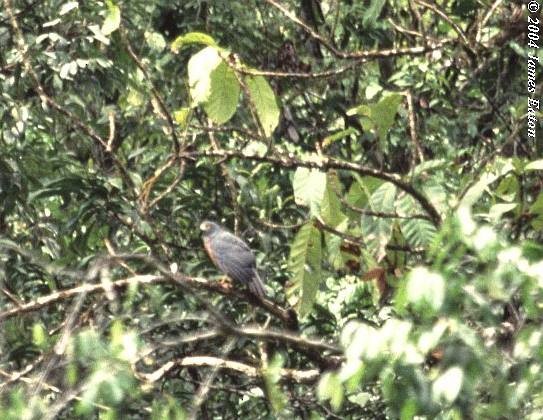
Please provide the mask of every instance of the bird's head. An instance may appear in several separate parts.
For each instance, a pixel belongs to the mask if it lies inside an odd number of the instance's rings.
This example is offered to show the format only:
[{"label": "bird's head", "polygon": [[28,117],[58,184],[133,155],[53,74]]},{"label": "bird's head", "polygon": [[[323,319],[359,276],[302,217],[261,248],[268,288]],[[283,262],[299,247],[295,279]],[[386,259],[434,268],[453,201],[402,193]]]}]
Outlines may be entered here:
[{"label": "bird's head", "polygon": [[205,220],[207,221],[203,221],[200,225],[200,229],[204,234],[208,235],[213,234],[220,230],[220,226],[217,224],[213,222],[209,221]]}]

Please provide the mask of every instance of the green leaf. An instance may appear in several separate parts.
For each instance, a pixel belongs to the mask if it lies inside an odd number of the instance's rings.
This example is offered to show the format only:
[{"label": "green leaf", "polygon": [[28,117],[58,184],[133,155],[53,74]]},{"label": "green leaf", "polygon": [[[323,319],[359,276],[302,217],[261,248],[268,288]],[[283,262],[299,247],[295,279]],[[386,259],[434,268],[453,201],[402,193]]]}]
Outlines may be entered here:
[{"label": "green leaf", "polygon": [[[343,238],[338,235],[328,232],[324,234],[328,260],[332,266],[336,269],[343,269],[345,261],[341,250],[341,246],[343,243]],[[340,232],[346,232],[348,227],[348,219],[346,218],[339,224],[333,227]],[[348,256],[348,258],[352,259],[352,256]]]},{"label": "green leaf", "polygon": [[196,54],[190,59],[188,64],[189,82],[194,105],[203,104],[205,110],[210,119],[219,124],[221,124],[229,120],[236,111],[239,99],[240,90],[240,86],[232,69],[224,62],[216,48],[212,47],[207,47]]},{"label": "green leaf", "polygon": [[281,370],[284,364],[284,359],[280,353],[277,353],[263,372],[264,382],[266,387],[268,399],[275,414],[280,414],[284,409],[287,401],[279,385],[278,386],[281,375]]},{"label": "green leaf", "polygon": [[188,63],[188,76],[190,91],[194,106],[201,104],[207,101],[211,91],[211,73],[222,61],[217,48],[212,47],[208,47],[203,49],[191,57]]},{"label": "green leaf", "polygon": [[44,327],[41,323],[34,323],[32,327],[32,332],[33,342],[37,347],[44,348],[47,343],[47,333]]},{"label": "green leaf", "polygon": [[370,393],[366,392],[359,392],[359,393],[351,395],[347,398],[350,402],[362,407],[366,406],[368,402],[369,402],[372,395]]},{"label": "green leaf", "polygon": [[410,245],[418,247],[424,247],[430,244],[430,243],[434,238],[436,234],[436,229],[434,225],[427,220],[419,219],[404,219],[400,221],[401,230]]},{"label": "green leaf", "polygon": [[341,193],[341,184],[337,176],[333,173],[329,173],[326,178],[326,184],[321,205],[320,213],[324,221],[330,226],[335,227],[342,223],[346,217],[341,211],[341,204],[337,195]]},{"label": "green leaf", "polygon": [[402,95],[395,93],[391,93],[384,97],[377,103],[369,105],[361,105],[355,108],[350,109],[347,113],[347,115],[352,115],[359,114],[360,116],[369,118],[381,141],[385,140],[388,131],[394,122],[398,108],[403,98]]},{"label": "green leaf", "polygon": [[494,192],[495,196],[501,198],[503,201],[510,202],[514,201],[520,191],[520,185],[517,176],[511,174],[506,176],[502,179],[497,187]]},{"label": "green leaf", "polygon": [[192,110],[188,107],[184,107],[174,111],[173,115],[175,122],[181,126],[183,128],[185,128],[187,123],[188,116],[190,115],[190,110]]},{"label": "green leaf", "polygon": [[437,169],[445,168],[450,164],[444,159],[432,159],[434,160],[429,160],[422,162],[416,166],[413,170],[413,176],[417,177],[424,173],[428,173]]},{"label": "green leaf", "polygon": [[296,169],[294,174],[292,184],[293,182],[294,195],[296,204],[310,207],[310,214],[314,216],[319,215],[321,205],[326,187],[326,181],[327,177],[325,172],[313,169],[302,167]]},{"label": "green leaf", "polygon": [[492,220],[497,221],[501,218],[502,215],[512,210],[518,206],[518,203],[499,203],[494,205],[489,209],[488,215]]},{"label": "green leaf", "polygon": [[174,53],[178,53],[183,47],[194,44],[203,44],[209,46],[217,46],[215,40],[210,36],[204,33],[198,32],[192,32],[179,36],[173,41],[171,45],[171,49]]},{"label": "green leaf", "polygon": [[367,177],[361,177],[355,174],[354,173],[354,177],[356,181],[352,184],[346,197],[347,202],[355,207],[364,208],[368,203],[372,193],[383,183],[381,180],[375,178]]},{"label": "green leaf", "polygon": [[373,27],[377,20],[380,14],[382,9],[386,2],[386,0],[371,0],[369,6],[365,12],[363,16],[362,23],[364,27]]},{"label": "green leaf", "polygon": [[366,204],[368,200],[368,196],[361,185],[357,182],[353,182],[346,196],[345,195],[345,200],[354,207],[363,208]]},{"label": "green leaf", "polygon": [[107,13],[101,29],[102,34],[106,35],[106,36],[117,30],[119,28],[121,20],[121,15],[120,8],[111,1],[107,1]]},{"label": "green leaf", "polygon": [[233,70],[223,61],[211,73],[211,92],[207,100],[204,104],[204,108],[209,117],[218,124],[226,123],[233,115],[236,111],[239,99],[240,87]]},{"label": "green leaf", "polygon": [[467,191],[462,200],[460,207],[467,206],[471,207],[480,197],[491,183],[492,183],[498,178],[497,174],[488,173],[484,173],[478,181]]},{"label": "green leaf", "polygon": [[543,170],[543,159],[538,160],[534,161],[533,161],[527,164],[525,168],[525,172],[526,171]]},{"label": "green leaf", "polygon": [[344,392],[343,387],[339,378],[337,374],[329,372],[326,372],[321,378],[318,385],[317,392],[318,397],[321,401],[330,400],[330,404],[334,410],[340,410],[344,397]]},{"label": "green leaf", "polygon": [[394,122],[397,111],[402,99],[402,95],[394,93],[385,97],[378,103],[372,106],[372,118],[377,125],[378,135],[381,141],[385,140],[388,131]]},{"label": "green leaf", "polygon": [[[394,224],[394,219],[363,215],[361,218],[361,226],[362,234],[369,246],[376,256],[379,262],[385,254],[385,248],[391,237]],[[394,207],[397,190],[393,184],[387,182],[383,184],[372,193],[369,202],[369,209],[374,211],[390,213],[394,212]]]},{"label": "green leaf", "polygon": [[540,215],[543,215],[543,192],[540,192],[536,200],[534,202],[530,207],[530,212],[533,213]]},{"label": "green leaf", "polygon": [[352,127],[348,127],[348,128],[328,136],[323,139],[322,143],[322,147],[325,148],[329,146],[335,142],[349,136],[349,135],[358,133],[358,130]]},{"label": "green leaf", "polygon": [[279,122],[280,112],[275,95],[273,91],[265,78],[261,76],[247,76],[245,80],[251,100],[255,107],[257,115],[264,130],[266,136],[270,137],[273,133]]},{"label": "green leaf", "polygon": [[443,278],[440,274],[430,271],[424,267],[415,267],[409,274],[406,286],[406,297],[408,302],[412,303],[415,308],[420,311],[425,311],[430,308],[435,314],[441,307],[445,298],[445,283]]},{"label": "green leaf", "polygon": [[538,195],[538,197],[530,207],[530,213],[535,214],[536,218],[531,221],[532,227],[537,230],[543,230],[543,192]]},{"label": "green leaf", "polygon": [[59,10],[59,16],[61,16],[68,13],[72,10],[79,7],[79,3],[76,1],[73,1],[63,4]]},{"label": "green leaf", "polygon": [[309,313],[314,303],[321,278],[321,260],[322,256],[321,243],[321,233],[311,222],[307,222],[299,231],[293,241],[290,252],[289,265],[289,269],[292,273],[292,278],[287,290],[287,295],[290,303],[297,308],[302,317]]},{"label": "green leaf", "polygon": [[461,202],[459,207],[467,206],[471,207],[480,197],[484,193],[488,186],[499,178],[514,170],[512,163],[508,160],[504,161],[498,161],[494,162],[489,169],[489,171],[482,174],[479,179],[473,186],[468,189]]},{"label": "green leaf", "polygon": [[163,36],[163,35],[158,32],[155,32],[147,31],[144,33],[144,37],[148,45],[153,49],[157,51],[163,51],[166,46],[166,42]]},{"label": "green leaf", "polygon": [[452,403],[457,397],[461,390],[464,376],[463,370],[457,366],[453,366],[435,380],[432,386],[432,392],[435,400],[439,402],[443,400],[448,403]]}]

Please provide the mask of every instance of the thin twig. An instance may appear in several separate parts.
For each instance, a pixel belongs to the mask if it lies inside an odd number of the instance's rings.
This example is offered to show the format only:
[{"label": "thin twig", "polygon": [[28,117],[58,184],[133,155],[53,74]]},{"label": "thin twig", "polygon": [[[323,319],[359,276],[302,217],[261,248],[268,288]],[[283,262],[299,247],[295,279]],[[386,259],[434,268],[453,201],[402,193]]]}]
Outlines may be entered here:
[{"label": "thin twig", "polygon": [[[405,94],[407,102],[408,114],[408,118],[410,130],[410,135],[413,145],[415,153],[418,157],[419,162],[424,162],[424,155],[419,139],[417,135],[416,122],[415,114],[413,104],[413,97],[410,90],[406,90]],[[413,156],[413,163],[411,169],[414,169],[416,161]]]},{"label": "thin twig", "polygon": [[470,42],[466,36],[463,30],[449,17],[440,7],[435,4],[429,3],[423,0],[413,0],[422,6],[427,8],[431,10],[438,15],[449,24],[458,35],[467,49],[475,55],[475,52],[470,44]]},{"label": "thin twig", "polygon": [[142,72],[150,86],[151,93],[158,104],[163,117],[166,121],[168,125],[172,139],[174,152],[176,155],[180,150],[181,146],[176,133],[176,128],[174,124],[173,118],[166,105],[162,97],[156,88],[146,68],[133,50],[124,29],[121,29],[120,33],[126,48],[126,51]]},{"label": "thin twig", "polygon": [[327,49],[336,57],[344,59],[359,59],[364,58],[368,59],[383,58],[402,55],[415,55],[424,53],[441,48],[452,40],[447,39],[436,43],[429,43],[424,46],[383,50],[345,52],[337,49],[330,41],[319,34],[312,28],[283,6],[274,0],[264,0],[269,4],[279,10],[285,16],[300,27]]}]

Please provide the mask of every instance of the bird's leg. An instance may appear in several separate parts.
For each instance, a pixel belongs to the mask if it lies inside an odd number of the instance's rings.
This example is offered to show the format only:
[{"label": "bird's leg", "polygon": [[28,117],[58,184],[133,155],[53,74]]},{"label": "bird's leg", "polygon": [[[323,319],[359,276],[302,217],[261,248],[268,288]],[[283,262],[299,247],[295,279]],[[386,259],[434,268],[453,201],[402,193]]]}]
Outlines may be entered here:
[{"label": "bird's leg", "polygon": [[222,287],[227,290],[229,290],[229,291],[233,289],[233,284],[231,279],[227,276],[222,276],[218,281],[221,286]]}]

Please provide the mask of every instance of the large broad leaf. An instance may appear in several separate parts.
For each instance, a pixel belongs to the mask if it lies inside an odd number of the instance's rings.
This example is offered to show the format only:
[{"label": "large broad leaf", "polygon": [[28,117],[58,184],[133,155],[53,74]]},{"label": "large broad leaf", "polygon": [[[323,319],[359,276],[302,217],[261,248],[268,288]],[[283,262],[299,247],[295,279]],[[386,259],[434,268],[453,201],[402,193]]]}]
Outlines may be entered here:
[{"label": "large broad leaf", "polygon": [[310,209],[311,215],[315,216],[319,214],[321,205],[326,187],[326,173],[316,170],[303,167],[298,167],[294,174],[293,181],[293,185],[295,200],[298,205],[308,206]]},{"label": "large broad leaf", "polygon": [[219,124],[227,122],[233,115],[237,108],[240,92],[240,86],[233,71],[225,62],[221,62],[211,73],[211,92],[208,99],[204,104],[204,108],[209,117],[215,122]]},{"label": "large broad leaf", "polygon": [[297,308],[301,316],[306,315],[310,311],[315,300],[317,291],[321,280],[321,259],[322,255],[321,242],[321,232],[310,222],[303,226],[297,234],[291,247],[289,262],[289,268],[293,275],[290,283],[287,289],[287,295],[290,303]]},{"label": "large broad leaf", "polygon": [[337,195],[341,193],[342,186],[336,174],[332,173],[328,173],[326,180],[326,185],[322,200],[320,212],[323,219],[329,226],[335,227],[342,223],[346,217],[341,211],[341,204]]},{"label": "large broad leaf", "polygon": [[234,73],[222,59],[218,49],[214,47],[207,47],[190,58],[188,65],[188,73],[191,97],[193,101],[193,105],[203,104],[205,110],[209,117],[215,122],[220,124],[229,120],[235,112],[239,99],[240,87]]},{"label": "large broad leaf", "polygon": [[422,174],[427,174],[433,171],[447,167],[450,163],[444,159],[435,159],[433,160],[429,160],[419,163],[413,170],[413,176],[416,177],[420,176]]},{"label": "large broad leaf", "polygon": [[436,233],[436,229],[434,225],[427,220],[419,219],[402,219],[400,222],[401,230],[409,244],[416,247],[429,245],[434,238]]},{"label": "large broad leaf", "polygon": [[[436,232],[435,226],[427,220],[416,218],[408,218],[406,219],[398,219],[397,222],[401,229],[402,234],[410,245],[417,247],[426,246],[434,239]],[[402,216],[411,216],[424,213],[419,203],[411,196],[406,194],[403,194],[398,196],[395,202],[396,213]]]},{"label": "large broad leaf", "polygon": [[[379,262],[385,254],[385,248],[391,238],[392,230],[394,223],[394,219],[363,215],[361,219],[361,227],[364,239],[376,256]],[[369,201],[369,206],[371,210],[378,212],[390,213],[394,212],[397,189],[393,184],[387,182],[383,184],[376,190],[372,194]]]},{"label": "large broad leaf", "polygon": [[213,47],[208,47],[203,49],[191,57],[188,63],[188,78],[193,105],[198,105],[207,101],[211,91],[211,73],[222,61],[222,60],[217,49]]},{"label": "large broad leaf", "polygon": [[256,112],[266,136],[271,136],[279,122],[280,112],[274,92],[264,77],[260,76],[248,76],[245,80],[249,92],[250,98],[256,110]]}]

